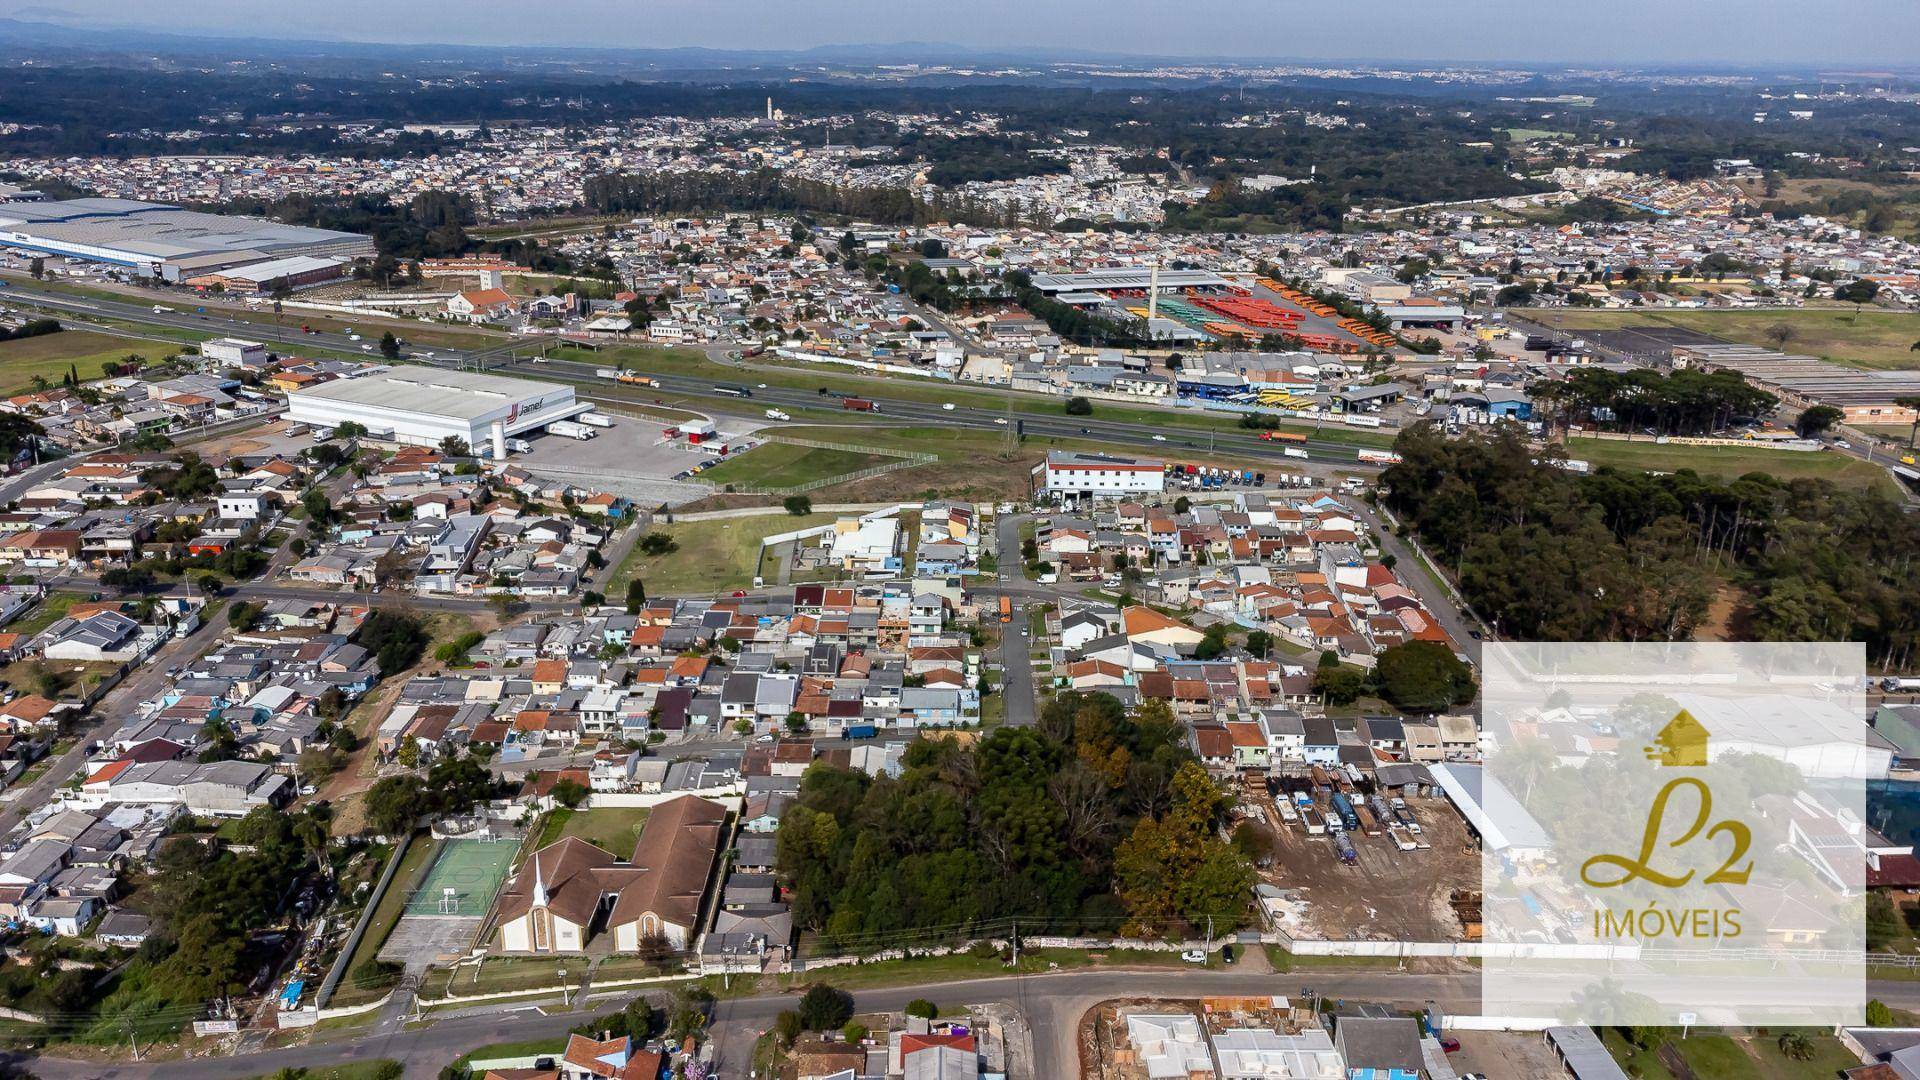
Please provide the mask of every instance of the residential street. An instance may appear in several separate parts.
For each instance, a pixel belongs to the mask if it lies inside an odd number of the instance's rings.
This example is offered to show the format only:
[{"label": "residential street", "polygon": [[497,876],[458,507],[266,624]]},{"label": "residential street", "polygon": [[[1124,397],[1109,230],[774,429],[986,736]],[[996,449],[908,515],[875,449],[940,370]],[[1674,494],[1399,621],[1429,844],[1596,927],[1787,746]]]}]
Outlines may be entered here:
[{"label": "residential street", "polygon": [[[1478,1012],[1477,975],[1317,971],[1276,974],[1246,971],[1173,970],[1159,968],[1082,970],[855,991],[858,1010],[898,1010],[915,997],[926,997],[943,1006],[1001,1003],[1017,1008],[1030,1022],[1036,1059],[1035,1080],[1068,1080],[1079,1075],[1076,1040],[1078,1022],[1088,1008],[1106,999],[1147,995],[1181,998],[1205,996],[1296,995],[1309,986],[1317,995],[1339,1001],[1366,1001],[1417,1007],[1431,1000],[1450,1013]],[[619,1009],[635,995],[613,994],[591,999],[587,1010],[549,1012],[539,1003],[500,1004],[421,1027],[238,1056],[213,1056],[177,1061],[107,1065],[51,1057],[9,1056],[45,1080],[239,1080],[288,1068],[313,1068],[386,1057],[402,1061],[408,1077],[429,1080],[444,1066],[470,1050],[493,1043],[560,1036],[587,1017]],[[716,1007],[713,1025],[722,1077],[746,1078],[752,1042],[776,1017],[797,1002],[798,992],[724,1001]],[[1868,995],[1901,1010],[1920,1007],[1920,983],[1892,981],[1867,983]]]},{"label": "residential street", "polygon": [[997,515],[996,552],[999,585],[1011,599],[1012,621],[1001,626],[1000,656],[1002,667],[1003,692],[1006,696],[1005,722],[1011,725],[1030,725],[1035,721],[1037,706],[1030,652],[1033,639],[1025,634],[1029,621],[1023,593],[1014,587],[1024,583],[1020,543],[1021,526],[1027,519],[1023,514]]},{"label": "residential street", "polygon": [[201,654],[216,642],[226,625],[215,605],[209,605],[202,625],[192,635],[170,641],[96,704],[84,727],[75,730],[76,741],[39,778],[24,787],[9,789],[5,810],[0,810],[0,832],[14,828],[23,813],[47,803],[60,786],[68,781],[85,762],[87,746],[98,736],[131,715],[135,704],[159,692],[168,684],[167,669]]}]

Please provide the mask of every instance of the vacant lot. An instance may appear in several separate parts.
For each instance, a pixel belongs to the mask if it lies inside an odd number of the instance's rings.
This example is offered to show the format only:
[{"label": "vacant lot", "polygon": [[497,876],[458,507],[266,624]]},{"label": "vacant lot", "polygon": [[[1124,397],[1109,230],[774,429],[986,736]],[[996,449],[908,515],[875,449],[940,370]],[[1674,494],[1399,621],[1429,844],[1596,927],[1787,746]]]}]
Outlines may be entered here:
[{"label": "vacant lot", "polygon": [[545,818],[538,844],[542,847],[569,836],[578,837],[622,859],[632,855],[640,830],[651,812],[646,807],[612,807],[586,810],[555,809]]},{"label": "vacant lot", "polygon": [[835,520],[836,514],[813,514],[800,517],[778,512],[759,516],[658,525],[649,531],[671,536],[677,546],[672,552],[652,557],[643,552],[638,544],[607,581],[606,596],[624,597],[628,581],[636,577],[645,582],[649,595],[709,593],[748,587],[759,569],[762,537],[824,524]]},{"label": "vacant lot", "polygon": [[31,391],[36,374],[52,384],[60,383],[71,368],[82,382],[102,378],[104,361],[120,361],[129,355],[141,355],[151,362],[176,353],[179,348],[171,344],[118,337],[85,331],[65,330],[60,332],[0,343],[0,394],[10,395]]},{"label": "vacant lot", "polygon": [[1594,466],[1609,465],[1619,468],[1666,472],[1690,469],[1704,476],[1732,479],[1753,472],[1762,472],[1780,479],[1819,478],[1850,486],[1877,488],[1889,494],[1898,493],[1886,469],[1837,452],[1799,452],[1751,448],[1658,444],[1651,441],[1622,441],[1575,437],[1566,440],[1567,457],[1591,462]]},{"label": "vacant lot", "polygon": [[[1677,327],[1711,335],[1729,341],[1815,356],[1861,368],[1890,369],[1920,368],[1920,354],[1910,347],[1920,340],[1920,313],[1864,309],[1856,313],[1851,307],[1821,307],[1770,311],[1595,311],[1572,309],[1528,313],[1528,317],[1563,330],[1614,329],[1654,326]],[[1783,342],[1773,330],[1782,327],[1789,332]]]},{"label": "vacant lot", "polygon": [[[892,456],[851,451],[768,443],[735,457],[701,474],[700,480],[719,486],[736,485],[782,489],[839,476],[898,460]],[[849,432],[844,434],[849,442],[861,442],[861,433]]]},{"label": "vacant lot", "polygon": [[1795,1061],[1782,1052],[1778,1041],[1784,1029],[1770,1029],[1766,1035],[1694,1033],[1684,1039],[1672,1038],[1652,1053],[1632,1047],[1615,1028],[1603,1029],[1603,1041],[1616,1060],[1632,1074],[1650,1080],[1679,1080],[1684,1077],[1694,1080],[1825,1080],[1860,1064],[1831,1034],[1809,1029],[1800,1031],[1811,1044],[1813,1055],[1809,1061]]}]

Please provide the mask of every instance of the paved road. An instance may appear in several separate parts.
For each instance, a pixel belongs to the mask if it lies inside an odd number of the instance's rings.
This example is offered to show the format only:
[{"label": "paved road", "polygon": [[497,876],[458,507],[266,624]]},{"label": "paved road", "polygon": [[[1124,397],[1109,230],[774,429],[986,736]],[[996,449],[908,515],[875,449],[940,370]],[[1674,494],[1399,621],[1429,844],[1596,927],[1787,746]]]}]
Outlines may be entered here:
[{"label": "paved road", "polygon": [[[925,997],[943,1006],[1000,1003],[1019,1009],[1032,1023],[1038,1080],[1079,1076],[1075,1036],[1080,1018],[1094,1003],[1118,997],[1151,995],[1167,997],[1297,995],[1308,985],[1323,998],[1416,1007],[1430,1000],[1452,1013],[1470,1014],[1479,1011],[1476,974],[1208,971],[1153,968],[1081,970],[855,991],[857,1009],[898,1010],[914,997]],[[587,1011],[548,1011],[526,1004],[483,1007],[418,1028],[349,1038],[253,1054],[166,1062],[107,1065],[56,1058],[13,1058],[46,1080],[239,1080],[288,1068],[315,1068],[351,1061],[392,1058],[405,1064],[408,1077],[431,1077],[458,1056],[487,1043],[560,1036],[587,1017],[622,1007],[634,995],[612,995],[591,1000]],[[716,1006],[713,1028],[723,1077],[746,1077],[752,1042],[783,1010],[794,1007],[798,993],[727,1000]],[[1920,983],[1869,982],[1867,994],[1898,1009],[1920,1008]]]},{"label": "paved road", "polygon": [[1468,611],[1450,584],[1432,573],[1410,545],[1394,534],[1378,514],[1362,500],[1352,499],[1347,503],[1378,540],[1382,553],[1392,555],[1395,560],[1394,569],[1419,596],[1426,608],[1439,622],[1441,626],[1475,665],[1479,666],[1481,641],[1475,634],[1490,636],[1490,629]]},{"label": "paved road", "polygon": [[1025,633],[1029,623],[1028,609],[1024,593],[1013,590],[1012,585],[1024,583],[1020,533],[1027,515],[1003,514],[997,517],[996,538],[997,580],[1012,604],[1011,621],[1001,627],[1000,655],[1005,703],[1005,722],[1010,725],[1031,725],[1037,718],[1037,699],[1030,653],[1033,639]]},{"label": "paved road", "polygon": [[[1209,432],[1057,414],[1058,397],[1015,393],[1018,408],[1047,410],[1018,414],[1029,435],[1094,439],[1162,456],[1203,458],[1208,452],[1274,462],[1282,471],[1305,471],[1301,462],[1284,457],[1280,446],[1234,430]],[[361,353],[364,344],[335,333],[303,333],[299,329],[233,321],[217,303],[206,303],[207,315],[176,311],[153,312],[153,304],[82,297],[50,290],[29,280],[10,278],[4,294],[15,303],[30,303],[83,318],[105,318],[196,333],[234,333],[291,347]],[[508,350],[550,344],[550,339],[502,339],[496,344],[466,350],[443,349],[413,357],[418,362],[444,367],[483,366],[510,374],[582,384],[593,398],[650,405],[653,393],[612,384],[594,376],[595,362],[551,358],[540,364],[511,356]],[[911,421],[936,425],[1000,430],[1001,409],[958,408],[950,412],[935,404],[888,397],[888,385],[914,385],[879,377],[855,375],[834,371],[821,377],[870,380],[876,388],[863,394],[881,404],[885,422]],[[755,406],[832,407],[836,400],[807,390],[770,387],[753,391]],[[1347,471],[1371,471],[1371,467],[1358,462],[1352,444],[1311,438],[1303,445],[1319,461],[1336,463]],[[713,379],[660,374],[662,392],[715,399]],[[792,376],[796,368],[769,366],[765,370]],[[174,298],[161,301],[161,306],[202,302]],[[741,365],[743,381],[751,381],[751,365]],[[722,346],[708,348],[709,353],[728,351]]]},{"label": "paved road", "polygon": [[170,641],[103,698],[93,709],[87,727],[75,729],[76,741],[39,778],[22,788],[12,789],[5,810],[0,812],[0,834],[12,829],[26,813],[47,803],[60,786],[68,781],[85,764],[87,747],[96,737],[132,715],[136,704],[160,692],[168,682],[167,668],[197,657],[214,644],[225,624],[223,619],[210,617],[189,636]]}]

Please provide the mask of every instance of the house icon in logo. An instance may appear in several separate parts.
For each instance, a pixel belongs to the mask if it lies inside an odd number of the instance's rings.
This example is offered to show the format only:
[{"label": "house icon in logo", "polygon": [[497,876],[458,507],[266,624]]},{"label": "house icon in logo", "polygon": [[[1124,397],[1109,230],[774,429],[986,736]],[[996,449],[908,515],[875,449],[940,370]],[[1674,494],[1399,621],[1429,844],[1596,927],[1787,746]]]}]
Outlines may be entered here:
[{"label": "house icon in logo", "polygon": [[1644,747],[1647,758],[1664,767],[1705,767],[1708,763],[1709,732],[1684,708],[1655,736],[1655,745]]}]

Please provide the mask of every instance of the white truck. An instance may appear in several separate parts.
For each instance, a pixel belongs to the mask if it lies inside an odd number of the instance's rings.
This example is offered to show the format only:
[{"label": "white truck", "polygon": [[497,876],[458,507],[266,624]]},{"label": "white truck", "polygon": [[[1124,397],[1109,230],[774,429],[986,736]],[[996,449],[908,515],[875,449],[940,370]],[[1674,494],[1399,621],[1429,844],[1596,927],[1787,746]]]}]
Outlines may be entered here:
[{"label": "white truck", "polygon": [[1304,460],[1309,459],[1310,454],[1306,450],[1295,447],[1287,447],[1283,449],[1284,456]]},{"label": "white truck", "polygon": [[764,414],[767,419],[779,421],[787,421],[791,420],[791,415],[779,409],[767,409]]},{"label": "white truck", "polygon": [[598,428],[611,428],[613,424],[612,418],[596,412],[590,412],[581,415],[576,418],[579,423]]},{"label": "white truck", "polygon": [[582,424],[569,421],[557,421],[548,425],[546,429],[549,434],[580,440],[584,440],[594,438],[596,434],[594,428]]}]

